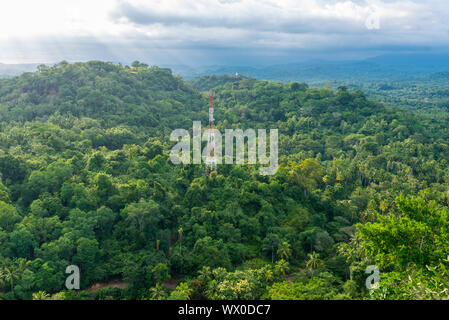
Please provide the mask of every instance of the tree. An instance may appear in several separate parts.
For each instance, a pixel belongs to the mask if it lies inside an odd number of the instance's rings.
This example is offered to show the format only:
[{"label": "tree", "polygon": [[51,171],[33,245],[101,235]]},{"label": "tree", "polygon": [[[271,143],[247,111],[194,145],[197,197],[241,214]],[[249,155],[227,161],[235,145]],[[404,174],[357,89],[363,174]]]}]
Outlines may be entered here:
[{"label": "tree", "polygon": [[96,224],[95,228],[98,235],[98,237],[103,239],[110,235],[112,232],[115,223],[116,223],[118,216],[118,214],[109,208],[104,206],[100,207],[102,208],[97,209],[96,214]]},{"label": "tree", "polygon": [[183,229],[181,226],[178,230],[178,236],[180,243],[180,255],[182,255],[182,245],[183,233]]},{"label": "tree", "polygon": [[162,263],[158,263],[152,270],[153,278],[155,280],[156,284],[161,284],[166,281],[170,279],[169,270],[167,265]]},{"label": "tree", "polygon": [[322,182],[323,169],[318,161],[312,158],[308,158],[303,161],[299,165],[295,164],[292,168],[291,176],[293,181],[303,187],[305,197],[308,189],[312,191]]},{"label": "tree", "polygon": [[166,293],[161,283],[157,283],[156,286],[149,289],[150,296],[152,300],[161,300],[165,299],[167,294]]},{"label": "tree", "polygon": [[319,276],[311,278],[304,282],[288,282],[274,283],[268,291],[268,297],[273,300],[329,300],[336,299],[337,295],[337,290],[335,281],[335,277],[334,277],[328,273],[324,273]]},{"label": "tree", "polygon": [[33,293],[32,298],[34,300],[50,300],[50,295],[43,291],[39,291],[35,293]]},{"label": "tree", "polygon": [[15,257],[26,258],[31,259],[34,255],[34,251],[37,246],[36,242],[33,235],[23,226],[18,227],[14,231],[10,233],[10,240],[9,245],[13,254]]},{"label": "tree", "polygon": [[284,241],[283,241],[279,243],[277,251],[277,255],[282,259],[286,261],[289,259],[292,253],[292,251],[288,242]]},{"label": "tree", "polygon": [[76,253],[73,258],[73,263],[79,267],[83,275],[82,280],[84,284],[88,283],[92,279],[96,279],[96,267],[98,259],[99,249],[99,245],[96,239],[81,238],[77,240]]},{"label": "tree", "polygon": [[289,265],[287,261],[283,259],[281,259],[276,263],[274,271],[277,276],[280,277],[284,277],[288,272],[290,268],[289,269]]},{"label": "tree", "polygon": [[7,231],[11,232],[13,228],[16,223],[20,222],[21,219],[14,206],[10,204],[8,204],[2,201],[0,201],[0,228],[2,228]]},{"label": "tree", "polygon": [[399,217],[395,215],[391,214],[384,216],[378,216],[378,222],[374,223],[368,223],[364,225],[359,224],[358,227],[360,237],[363,242],[363,246],[367,255],[373,258],[380,267],[385,267],[393,265],[404,268],[411,263],[415,264],[423,268],[427,266],[434,266],[447,257],[447,250],[449,250],[449,240],[446,239],[446,228],[449,228],[449,210],[446,208],[440,208],[434,200],[429,202],[419,197],[407,198],[403,196],[398,196],[395,201],[397,207],[401,213]]},{"label": "tree", "polygon": [[95,179],[95,191],[97,195],[98,199],[100,203],[105,203],[108,199],[110,196],[114,195],[116,191],[114,186],[110,180],[109,177],[104,174],[97,174],[96,178]]},{"label": "tree", "polygon": [[14,285],[22,276],[29,264],[29,262],[24,259],[16,259],[14,260],[8,264],[0,268],[0,282],[3,286],[4,285],[8,284],[10,286],[10,290],[13,291]]},{"label": "tree", "polygon": [[222,266],[229,268],[231,264],[229,256],[226,248],[221,240],[215,240],[208,236],[207,236],[196,241],[193,249],[193,253],[199,266],[208,266],[212,268]]},{"label": "tree", "polygon": [[267,251],[271,253],[271,263],[274,263],[274,255],[276,251],[275,247],[276,248],[279,245],[280,241],[279,237],[275,234],[269,234],[264,240],[264,245],[263,250]]},{"label": "tree", "polygon": [[308,259],[306,263],[306,267],[312,272],[312,277],[314,272],[314,271],[318,269],[322,264],[323,263],[321,259],[320,261],[320,256],[315,251],[310,254],[308,254]]},{"label": "tree", "polygon": [[190,286],[186,283],[184,282],[180,284],[179,284],[174,291],[171,292],[169,298],[168,296],[168,300],[189,300],[193,290],[188,287]]},{"label": "tree", "polygon": [[123,211],[122,216],[123,215],[128,226],[129,233],[135,240],[137,245],[142,246],[156,239],[155,235],[158,229],[158,225],[162,218],[159,205],[152,200],[148,201],[142,200],[139,202],[128,205]]}]

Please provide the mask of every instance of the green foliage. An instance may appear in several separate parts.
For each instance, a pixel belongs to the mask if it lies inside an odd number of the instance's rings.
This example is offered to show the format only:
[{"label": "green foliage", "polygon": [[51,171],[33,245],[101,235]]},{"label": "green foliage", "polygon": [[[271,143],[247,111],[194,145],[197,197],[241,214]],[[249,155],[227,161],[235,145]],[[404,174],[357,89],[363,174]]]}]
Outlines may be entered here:
[{"label": "green foliage", "polygon": [[268,292],[268,297],[273,300],[328,300],[337,298],[337,291],[333,282],[336,281],[331,274],[324,273],[317,277],[314,277],[305,282],[296,282],[290,283],[286,282],[274,283]]},{"label": "green foliage", "polygon": [[[349,86],[314,88],[298,83],[283,84],[253,79],[242,76],[204,77],[187,84],[168,70],[136,62],[129,66],[94,61],[70,64],[64,62],[13,78],[0,80],[0,289],[3,299],[275,299],[444,298],[447,279],[448,181],[449,133],[446,115],[395,109],[367,99],[364,93]],[[191,128],[193,119],[208,123],[207,97],[193,86],[215,91],[217,128],[223,132],[228,128],[279,129],[279,169],[274,176],[260,176],[257,165],[219,165],[217,172],[205,177],[202,166],[177,166],[170,163],[169,153],[173,144],[168,138],[173,128]],[[72,263],[80,266],[83,294],[78,295],[64,291],[65,268]],[[368,292],[364,287],[365,267],[376,263],[381,269],[381,291]],[[128,288],[94,293],[88,289],[94,284],[118,278],[126,282]],[[166,285],[179,280],[179,285],[170,289]]]}]

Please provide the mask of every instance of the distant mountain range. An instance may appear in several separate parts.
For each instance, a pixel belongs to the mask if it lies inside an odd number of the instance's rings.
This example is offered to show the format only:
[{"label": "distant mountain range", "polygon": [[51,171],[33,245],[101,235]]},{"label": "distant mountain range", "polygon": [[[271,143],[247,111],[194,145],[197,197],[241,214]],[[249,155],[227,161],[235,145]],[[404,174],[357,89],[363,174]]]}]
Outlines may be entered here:
[{"label": "distant mountain range", "polygon": [[[342,81],[379,80],[387,78],[391,80],[437,72],[449,71],[449,54],[389,54],[363,60],[337,61],[315,60],[306,62],[260,66],[225,66],[221,65],[194,67],[183,65],[161,65],[172,69],[174,74],[179,74],[186,79],[190,79],[206,75],[220,75],[237,73],[263,80],[294,81],[314,82],[319,81]],[[15,76],[25,72],[35,71],[38,64],[0,64],[0,77],[6,77]]]},{"label": "distant mountain range", "polygon": [[6,64],[0,63],[0,77],[7,77],[16,76],[21,74],[25,72],[31,72],[36,71],[36,69],[39,64]]},{"label": "distant mountain range", "polygon": [[413,55],[384,55],[364,60],[344,61],[312,61],[306,62],[255,67],[245,66],[210,66],[193,68],[188,66],[169,66],[175,74],[179,74],[188,79],[205,75],[218,74],[234,74],[237,72],[247,76],[265,80],[294,81],[303,81],[308,82],[312,81],[355,80],[366,79],[379,80],[384,78],[397,79],[434,72],[449,71],[449,54],[415,54]]}]

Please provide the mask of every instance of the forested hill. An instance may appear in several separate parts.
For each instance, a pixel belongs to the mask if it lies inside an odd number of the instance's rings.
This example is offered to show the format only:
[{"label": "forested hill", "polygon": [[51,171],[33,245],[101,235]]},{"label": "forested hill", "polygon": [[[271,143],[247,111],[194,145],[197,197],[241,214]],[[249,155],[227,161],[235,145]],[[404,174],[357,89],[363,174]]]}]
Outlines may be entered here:
[{"label": "forested hill", "polygon": [[[177,128],[192,129],[192,121],[201,120],[206,127],[208,116],[207,96],[169,71],[135,62],[131,67],[99,62],[69,64],[64,62],[52,67],[40,66],[37,72],[0,80],[0,294],[2,299],[270,299],[447,298],[446,260],[448,249],[448,142],[447,115],[420,114],[389,108],[367,99],[362,91],[350,92],[346,87],[318,89],[299,83],[282,84],[242,77],[202,78],[196,83],[203,89],[213,87],[216,94],[216,123],[219,130],[230,128],[279,128],[280,168],[274,176],[261,176],[255,165],[218,165],[218,172],[207,177],[200,165],[175,166],[169,161],[171,129]],[[66,268],[70,265],[80,266],[82,292],[65,290]],[[365,286],[367,265],[377,265],[381,270],[381,291],[368,291]],[[88,290],[94,284],[113,280],[124,282],[126,289]],[[175,291],[166,284],[177,282]]]},{"label": "forested hill", "polygon": [[200,94],[190,86],[185,84],[180,78],[173,77],[170,70],[156,67],[149,68],[144,64],[135,63],[132,67],[126,67],[95,61],[85,63],[70,64],[62,62],[52,67],[38,66],[38,72],[32,73],[25,73],[19,77],[8,79],[0,79],[0,102],[3,106],[1,113],[1,119],[7,121],[15,120],[20,121],[31,121],[35,119],[44,119],[56,113],[64,116],[87,117],[98,120],[102,120],[105,126],[124,125],[132,126],[159,127],[175,128],[186,124],[186,118],[190,118],[203,107]]},{"label": "forested hill", "polygon": [[188,80],[188,83],[192,85],[195,88],[201,91],[206,91],[211,89],[215,87],[225,85],[226,83],[230,83],[234,85],[239,83],[242,79],[249,79],[248,77],[241,75],[237,74],[235,75],[219,75],[203,76],[196,78]]}]

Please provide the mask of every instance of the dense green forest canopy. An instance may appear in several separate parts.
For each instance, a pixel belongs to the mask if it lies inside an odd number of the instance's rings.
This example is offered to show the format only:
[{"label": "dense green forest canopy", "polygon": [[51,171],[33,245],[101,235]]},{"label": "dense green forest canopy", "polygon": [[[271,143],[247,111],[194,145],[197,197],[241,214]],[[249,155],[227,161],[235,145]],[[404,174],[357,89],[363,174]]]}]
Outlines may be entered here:
[{"label": "dense green forest canopy", "polygon": [[[202,77],[189,84],[165,69],[136,62],[129,66],[94,61],[74,64],[63,62],[51,67],[39,66],[37,72],[0,80],[0,292],[2,299],[363,299],[447,298],[449,176],[447,172],[449,155],[447,115],[392,108],[367,99],[362,90],[350,91],[346,86],[319,89],[295,82],[286,84],[232,76]],[[176,128],[192,129],[192,121],[201,120],[205,126],[208,118],[208,96],[197,89],[216,91],[216,128],[248,128],[279,129],[280,168],[274,176],[261,176],[256,165],[222,165],[208,177],[200,165],[177,166],[170,162],[170,131]],[[81,270],[81,292],[65,290],[66,268],[76,264]],[[367,291],[365,268],[370,265],[379,266],[381,273],[380,289]],[[94,284],[123,281],[126,288],[91,289]]]},{"label": "dense green forest canopy", "polygon": [[[337,80],[329,81],[329,84],[336,87],[341,86],[346,86],[351,90],[361,89],[370,98],[383,103],[388,106],[401,107],[424,113],[437,113],[446,114],[449,109],[449,71],[442,71],[427,74],[389,77],[381,79],[362,78],[355,80]],[[318,87],[324,87],[328,81],[311,81],[308,85],[314,85]]]}]

